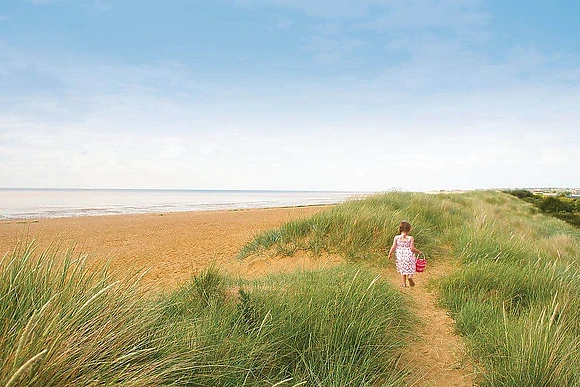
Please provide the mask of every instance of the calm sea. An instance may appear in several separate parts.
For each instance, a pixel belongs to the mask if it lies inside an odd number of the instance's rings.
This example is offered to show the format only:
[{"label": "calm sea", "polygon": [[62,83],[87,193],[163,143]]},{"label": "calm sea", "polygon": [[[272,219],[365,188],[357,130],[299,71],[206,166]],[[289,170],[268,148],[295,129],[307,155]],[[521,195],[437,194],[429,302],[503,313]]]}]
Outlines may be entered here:
[{"label": "calm sea", "polygon": [[103,189],[0,189],[0,219],[26,219],[125,214],[154,213],[208,210],[260,208],[315,205],[340,203],[352,198],[362,197],[363,193],[349,192],[291,191],[237,191],[215,190],[133,190],[117,189],[113,190]]}]

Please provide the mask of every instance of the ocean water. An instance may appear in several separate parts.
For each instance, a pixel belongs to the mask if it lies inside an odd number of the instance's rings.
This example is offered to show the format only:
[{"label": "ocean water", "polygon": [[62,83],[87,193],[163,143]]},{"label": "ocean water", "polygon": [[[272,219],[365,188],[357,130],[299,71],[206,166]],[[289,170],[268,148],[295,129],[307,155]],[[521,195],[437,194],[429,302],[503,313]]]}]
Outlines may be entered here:
[{"label": "ocean water", "polygon": [[90,189],[0,189],[0,220],[13,219],[27,219],[126,214],[174,212],[188,211],[280,207],[329,204],[340,203],[350,199],[355,199],[364,195],[363,193],[349,192],[293,191],[237,191],[215,190],[168,190]]}]

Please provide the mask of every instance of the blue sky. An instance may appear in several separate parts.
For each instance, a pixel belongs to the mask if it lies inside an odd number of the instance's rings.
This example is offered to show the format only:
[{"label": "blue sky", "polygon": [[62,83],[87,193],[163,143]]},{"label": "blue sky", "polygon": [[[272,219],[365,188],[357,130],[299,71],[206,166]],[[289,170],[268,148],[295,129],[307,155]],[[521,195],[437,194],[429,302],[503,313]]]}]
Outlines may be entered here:
[{"label": "blue sky", "polygon": [[580,13],[580,1],[391,0],[218,0],[214,1],[82,0],[4,0],[0,5],[0,187],[42,187],[344,190],[348,191],[423,190],[548,186],[580,186],[577,171],[580,159],[580,28],[575,19]]}]

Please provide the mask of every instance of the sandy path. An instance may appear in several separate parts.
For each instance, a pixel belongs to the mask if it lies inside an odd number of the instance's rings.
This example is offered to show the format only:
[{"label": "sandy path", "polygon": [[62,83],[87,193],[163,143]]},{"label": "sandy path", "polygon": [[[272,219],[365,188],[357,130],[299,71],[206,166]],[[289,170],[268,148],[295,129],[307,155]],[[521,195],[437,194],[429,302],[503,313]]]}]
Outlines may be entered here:
[{"label": "sandy path", "polygon": [[[440,308],[437,304],[437,294],[432,283],[453,268],[451,264],[438,262],[435,264],[429,263],[424,273],[417,273],[415,277],[416,287],[400,288],[402,292],[412,300],[413,309],[420,321],[416,336],[404,353],[402,359],[402,365],[413,371],[406,377],[406,385],[410,387],[432,387],[436,386],[455,387],[474,386],[474,370],[470,361],[466,356],[466,350],[461,338],[454,333],[454,322],[444,309]],[[396,286],[400,286],[400,278],[393,265],[390,267],[388,275]]]}]

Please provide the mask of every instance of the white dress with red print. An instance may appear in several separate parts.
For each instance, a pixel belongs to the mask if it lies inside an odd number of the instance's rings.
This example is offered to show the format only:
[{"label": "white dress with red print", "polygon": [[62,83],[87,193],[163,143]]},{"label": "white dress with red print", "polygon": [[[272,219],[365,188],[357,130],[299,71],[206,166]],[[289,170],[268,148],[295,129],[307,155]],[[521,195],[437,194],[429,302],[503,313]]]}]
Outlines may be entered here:
[{"label": "white dress with red print", "polygon": [[411,275],[415,273],[416,266],[416,258],[411,249],[411,237],[399,235],[395,237],[396,244],[396,248],[395,252],[396,256],[396,266],[397,270],[400,274],[407,275]]}]

